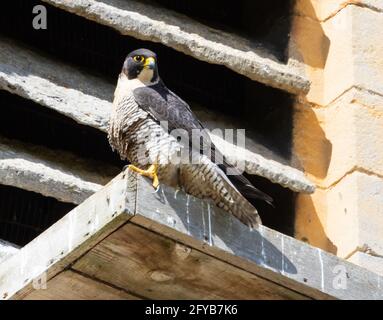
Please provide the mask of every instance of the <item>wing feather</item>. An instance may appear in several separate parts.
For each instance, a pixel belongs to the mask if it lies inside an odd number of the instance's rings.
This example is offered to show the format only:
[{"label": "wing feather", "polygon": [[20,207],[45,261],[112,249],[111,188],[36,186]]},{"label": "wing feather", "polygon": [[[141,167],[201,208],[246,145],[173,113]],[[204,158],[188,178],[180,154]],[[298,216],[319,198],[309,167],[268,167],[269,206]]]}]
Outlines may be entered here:
[{"label": "wing feather", "polygon": [[[210,149],[212,145],[210,137],[200,122],[191,110],[188,104],[165,86],[162,81],[156,84],[151,86],[137,88],[132,92],[135,98],[140,107],[151,115],[153,119],[159,122],[167,121],[167,125],[170,133],[172,130],[183,129],[188,133],[185,141],[189,141],[189,145],[200,151]],[[196,135],[195,140],[191,140],[192,134]]]},{"label": "wing feather", "polygon": [[[273,202],[272,198],[252,185],[249,180],[239,173],[234,175],[227,175],[227,169],[236,170],[234,167],[227,163],[220,151],[215,147],[200,121],[196,117],[187,103],[166,87],[162,81],[151,86],[137,88],[133,92],[134,98],[141,108],[150,114],[153,119],[159,122],[167,121],[168,128],[169,132],[176,129],[182,129],[186,131],[188,135],[188,140],[193,134],[198,134],[197,139],[189,142],[190,146],[202,153],[210,149],[211,160],[215,163],[217,159],[224,160],[222,164],[217,165],[224,173],[225,178],[228,179],[235,188],[244,195],[251,198],[258,198],[263,200],[270,204]],[[199,129],[194,132],[193,129]]]}]

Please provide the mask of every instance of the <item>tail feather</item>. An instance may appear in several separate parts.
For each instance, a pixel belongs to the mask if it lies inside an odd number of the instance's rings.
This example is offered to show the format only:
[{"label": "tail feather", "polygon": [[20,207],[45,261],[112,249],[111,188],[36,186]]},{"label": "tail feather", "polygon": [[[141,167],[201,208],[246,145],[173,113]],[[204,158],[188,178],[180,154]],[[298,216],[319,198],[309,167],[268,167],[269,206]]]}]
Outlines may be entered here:
[{"label": "tail feather", "polygon": [[[253,186],[249,180],[241,174],[241,172],[234,166],[228,163],[226,159],[222,153],[213,145],[211,145],[211,161],[217,165],[220,170],[224,173],[225,177],[227,177],[231,183],[243,196],[254,199],[259,199],[264,201],[270,205],[274,207],[273,200],[270,196]],[[216,160],[217,159],[223,160],[223,163],[217,163]],[[230,174],[228,174],[228,169],[230,169]]]},{"label": "tail feather", "polygon": [[[255,187],[251,183],[248,179],[241,174],[239,172],[236,168],[226,163],[218,165],[219,167],[225,174],[230,181],[243,196],[254,199],[259,199],[264,201],[272,206],[273,206],[273,198],[268,195]],[[233,174],[228,175],[226,170],[230,169]]]},{"label": "tail feather", "polygon": [[232,214],[245,225],[254,228],[262,223],[257,210],[246,198],[246,196],[263,199],[271,204],[272,198],[255,188],[245,177],[237,175],[236,176],[226,175],[226,168],[221,169],[221,166],[214,163],[207,157],[201,157],[201,161],[199,165],[187,165],[181,166],[179,182],[184,188],[187,193],[202,198],[211,198],[217,206]]},{"label": "tail feather", "polygon": [[227,209],[231,213],[243,223],[251,228],[255,227],[262,224],[262,222],[257,210],[244,196],[237,187],[227,175],[218,167],[219,172],[226,192],[225,196],[217,199],[217,205]]}]

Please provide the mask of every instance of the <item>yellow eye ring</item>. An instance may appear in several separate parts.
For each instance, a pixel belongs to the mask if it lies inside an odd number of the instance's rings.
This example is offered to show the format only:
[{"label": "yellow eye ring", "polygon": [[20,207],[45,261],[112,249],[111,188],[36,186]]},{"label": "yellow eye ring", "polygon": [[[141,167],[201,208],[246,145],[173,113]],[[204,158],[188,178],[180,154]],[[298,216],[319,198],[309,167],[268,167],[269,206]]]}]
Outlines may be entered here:
[{"label": "yellow eye ring", "polygon": [[144,61],[144,57],[142,56],[134,56],[133,59],[135,62],[140,62],[140,63]]}]

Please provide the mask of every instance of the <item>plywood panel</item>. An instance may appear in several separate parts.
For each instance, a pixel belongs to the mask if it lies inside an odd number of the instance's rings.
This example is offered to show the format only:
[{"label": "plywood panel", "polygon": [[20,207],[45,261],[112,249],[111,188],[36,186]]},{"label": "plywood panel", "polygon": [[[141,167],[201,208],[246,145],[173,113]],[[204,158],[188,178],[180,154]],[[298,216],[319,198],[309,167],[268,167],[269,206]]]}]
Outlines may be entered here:
[{"label": "plywood panel", "polygon": [[33,279],[44,273],[50,279],[70,266],[87,277],[144,298],[203,299],[300,299],[308,297],[316,299],[336,298],[345,299],[382,299],[382,277],[318,249],[262,226],[251,230],[230,215],[204,202],[163,186],[155,193],[150,182],[142,178],[136,181],[135,176],[125,172],[117,177],[102,190],[90,198],[18,252],[0,264],[0,299],[22,299],[32,291]]},{"label": "plywood panel", "polygon": [[382,277],[319,249],[261,225],[251,230],[231,215],[212,205],[207,201],[202,201],[168,187],[161,185],[159,192],[153,192],[150,180],[139,178],[137,189],[136,214],[131,218],[131,222],[187,245],[228,263],[236,266],[256,275],[315,299],[383,299]]},{"label": "plywood panel", "polygon": [[0,264],[0,299],[20,298],[29,293],[33,280],[46,272],[48,280],[56,275],[109,234],[131,218],[135,205],[134,193],[135,183],[128,174],[120,174],[105,187],[70,212],[38,237],[22,248],[17,253]]},{"label": "plywood panel", "polygon": [[48,282],[46,289],[41,289],[33,291],[32,293],[25,297],[25,300],[64,300],[68,299],[75,300],[103,300],[138,299],[138,298],[122,290],[119,290],[97,281],[83,276],[73,271],[68,270],[59,274]]},{"label": "plywood panel", "polygon": [[156,299],[302,299],[304,296],[256,276],[205,254],[198,250],[192,249],[160,235],[131,223],[128,223],[122,227],[96,246],[76,263],[73,268],[94,277],[145,297]]}]

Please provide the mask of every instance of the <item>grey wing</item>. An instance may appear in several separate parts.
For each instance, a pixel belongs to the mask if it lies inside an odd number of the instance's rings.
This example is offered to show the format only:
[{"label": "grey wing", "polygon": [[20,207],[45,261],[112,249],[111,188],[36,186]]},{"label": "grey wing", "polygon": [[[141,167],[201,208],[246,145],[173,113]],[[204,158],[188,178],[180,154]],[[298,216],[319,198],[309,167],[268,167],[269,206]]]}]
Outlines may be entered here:
[{"label": "grey wing", "polygon": [[[187,103],[171,91],[161,82],[152,86],[138,88],[133,91],[135,99],[142,109],[149,113],[157,122],[167,121],[169,132],[175,129],[184,129],[188,134],[188,138],[192,137],[193,132],[196,138],[190,145],[200,153],[209,154],[212,162],[217,164],[219,168],[223,171],[225,178],[241,193],[251,198],[257,198],[265,201],[271,205],[273,201],[272,198],[255,187],[239,172],[231,175],[227,175],[227,169],[230,168],[233,173],[237,169],[227,163],[224,157],[211,141],[209,134],[205,131],[203,126],[191,110]],[[207,149],[211,152],[206,153]],[[193,129],[199,129],[194,132]]]},{"label": "grey wing", "polygon": [[246,225],[253,227],[261,223],[261,220],[256,209],[241,194],[232,184],[228,178],[219,167],[215,165],[204,157],[202,157],[200,165],[186,165],[182,167],[180,172],[182,185],[184,186],[186,192],[200,198],[210,198],[219,207],[226,211],[231,213]]},{"label": "grey wing", "polygon": [[[185,130],[187,134],[187,141],[189,141],[189,145],[200,151],[209,149],[213,146],[209,135],[200,122],[193,113],[187,103],[171,91],[160,81],[158,84],[150,86],[138,88],[133,91],[135,99],[141,108],[150,114],[154,120],[160,122],[167,121],[168,131],[180,129]],[[192,138],[194,134],[194,140]]]}]

